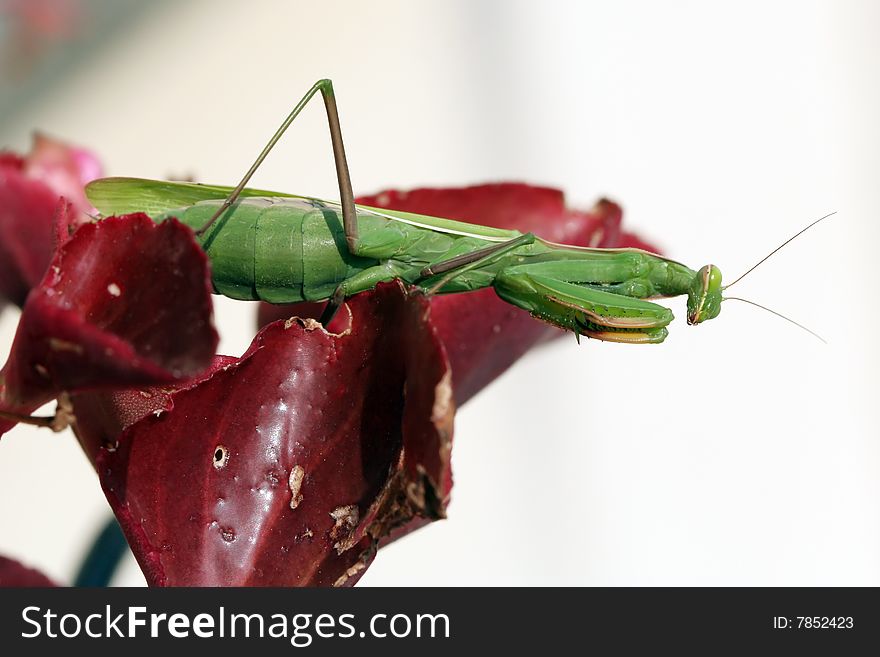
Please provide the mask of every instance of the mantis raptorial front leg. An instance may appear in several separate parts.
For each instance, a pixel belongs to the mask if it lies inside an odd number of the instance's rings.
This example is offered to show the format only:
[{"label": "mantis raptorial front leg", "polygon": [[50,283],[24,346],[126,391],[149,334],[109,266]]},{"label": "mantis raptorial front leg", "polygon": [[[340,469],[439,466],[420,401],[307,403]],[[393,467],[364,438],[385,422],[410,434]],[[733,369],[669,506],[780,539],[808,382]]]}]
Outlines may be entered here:
[{"label": "mantis raptorial front leg", "polygon": [[527,266],[518,270],[502,271],[496,279],[495,290],[501,298],[528,311],[534,316],[581,335],[609,341],[633,343],[661,342],[667,335],[666,325],[674,318],[668,309],[653,303],[612,293],[590,286],[573,284],[528,272]]},{"label": "mantis raptorial front leg", "polygon": [[[593,271],[591,284],[580,280],[576,268],[569,263],[546,262],[520,265],[503,269],[496,275],[493,286],[501,298],[528,311],[534,316],[580,335],[609,341],[631,343],[651,343],[662,342],[667,334],[666,326],[673,320],[673,314],[669,309],[651,302],[610,291],[619,289],[623,286],[638,285],[638,281],[627,263],[612,262],[598,271]],[[612,281],[626,281],[626,283],[608,284]]]}]

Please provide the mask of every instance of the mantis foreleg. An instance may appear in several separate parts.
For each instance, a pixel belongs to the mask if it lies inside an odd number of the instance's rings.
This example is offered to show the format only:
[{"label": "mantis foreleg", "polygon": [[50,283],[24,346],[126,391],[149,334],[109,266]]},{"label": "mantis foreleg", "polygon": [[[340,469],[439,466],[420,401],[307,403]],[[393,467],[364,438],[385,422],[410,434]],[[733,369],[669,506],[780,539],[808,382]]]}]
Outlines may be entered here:
[{"label": "mantis foreleg", "polygon": [[540,263],[536,265],[525,264],[504,269],[497,274],[494,285],[497,294],[503,299],[528,311],[534,316],[579,334],[607,341],[634,343],[651,343],[662,342],[668,333],[665,326],[673,320],[670,309],[646,301],[606,291],[595,285],[571,283],[545,274],[546,267]]}]

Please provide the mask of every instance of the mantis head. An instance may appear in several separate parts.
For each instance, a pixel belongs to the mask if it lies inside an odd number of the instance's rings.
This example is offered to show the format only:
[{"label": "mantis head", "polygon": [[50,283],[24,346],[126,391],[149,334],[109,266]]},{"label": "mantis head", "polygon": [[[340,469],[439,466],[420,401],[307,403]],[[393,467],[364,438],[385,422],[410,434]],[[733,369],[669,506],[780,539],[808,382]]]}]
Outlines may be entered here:
[{"label": "mantis head", "polygon": [[687,305],[688,312],[687,321],[691,326],[716,317],[720,314],[722,298],[722,276],[720,270],[715,265],[707,265],[702,267],[696,275],[689,289]]}]

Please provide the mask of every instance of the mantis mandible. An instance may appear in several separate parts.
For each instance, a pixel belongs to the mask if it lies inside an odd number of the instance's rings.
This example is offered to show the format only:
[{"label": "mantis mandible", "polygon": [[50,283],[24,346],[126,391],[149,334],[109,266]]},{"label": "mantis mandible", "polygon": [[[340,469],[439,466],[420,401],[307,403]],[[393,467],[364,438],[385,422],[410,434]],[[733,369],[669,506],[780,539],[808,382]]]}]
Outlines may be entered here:
[{"label": "mantis mandible", "polygon": [[[397,278],[431,293],[455,293],[490,287],[504,300],[527,311],[535,317],[585,337],[624,343],[662,343],[674,314],[668,309],[645,299],[687,295],[687,322],[694,325],[719,316],[723,289],[720,269],[710,264],[695,270],[673,260],[638,249],[586,248],[548,242],[533,235],[452,220],[355,205],[332,83],[326,79],[316,82],[289,114],[236,187],[107,177],[90,183],[85,192],[102,215],[145,212],[158,222],[173,216],[192,228],[211,261],[215,292],[236,299],[286,303],[327,300],[322,322],[326,324],[346,298]],[[255,171],[307,103],[320,92],[326,107],[341,202],[246,188]]]}]

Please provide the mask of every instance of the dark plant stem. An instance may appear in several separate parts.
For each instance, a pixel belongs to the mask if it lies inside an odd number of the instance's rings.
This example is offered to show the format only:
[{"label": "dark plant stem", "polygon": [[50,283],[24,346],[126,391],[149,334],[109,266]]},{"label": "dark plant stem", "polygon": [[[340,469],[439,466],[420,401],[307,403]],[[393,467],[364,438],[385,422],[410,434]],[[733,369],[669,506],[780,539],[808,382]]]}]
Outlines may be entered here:
[{"label": "dark plant stem", "polygon": [[123,557],[128,552],[128,544],[115,517],[111,517],[97,536],[81,564],[73,584],[76,587],[104,587],[108,585]]}]

